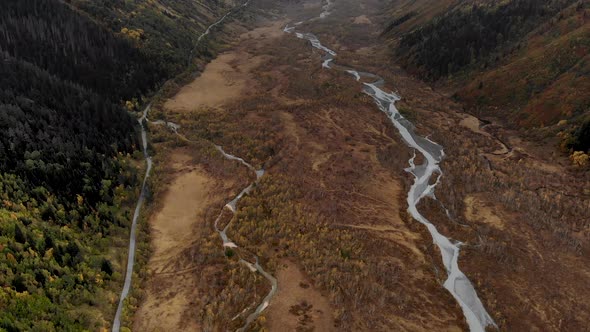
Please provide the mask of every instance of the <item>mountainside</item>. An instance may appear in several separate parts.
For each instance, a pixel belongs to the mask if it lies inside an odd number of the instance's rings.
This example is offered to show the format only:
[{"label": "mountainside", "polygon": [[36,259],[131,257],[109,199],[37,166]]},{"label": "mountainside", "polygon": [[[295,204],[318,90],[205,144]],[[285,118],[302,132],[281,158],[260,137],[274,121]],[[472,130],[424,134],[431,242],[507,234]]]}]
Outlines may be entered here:
[{"label": "mountainside", "polygon": [[138,1],[92,0],[68,0],[67,2],[74,8],[85,13],[114,33],[131,41],[150,59],[155,67],[167,77],[177,74],[185,68],[191,57],[200,53],[208,54],[207,48],[203,45],[195,50],[196,41],[207,26],[241,2],[237,0],[220,1],[216,0],[201,0],[197,1],[185,0],[142,0]]},{"label": "mountainside", "polygon": [[114,97],[115,102],[121,98],[129,98],[135,94],[145,92],[152,88],[161,76],[142,54],[127,40],[114,36],[107,30],[95,24],[87,18],[76,15],[67,7],[48,1],[29,2],[25,1],[11,2],[3,12],[3,20],[1,30],[3,34],[1,48],[20,60],[32,63],[63,79],[81,84],[99,93]]},{"label": "mountainside", "polygon": [[590,42],[590,4],[585,1],[563,0],[513,0],[509,1],[456,1],[437,13],[432,19],[411,20],[427,9],[430,1],[419,1],[411,9],[396,0],[389,5],[396,9],[390,13],[389,25],[384,27],[384,35],[393,41],[394,55],[407,70],[426,80],[451,87],[456,92],[455,97],[464,104],[467,109],[481,116],[501,119],[504,124],[514,128],[535,128],[554,126],[531,132],[544,137],[560,137],[566,150],[587,152],[590,139],[581,128],[586,125],[590,96],[587,92],[590,84],[588,53]]},{"label": "mountainside", "polygon": [[98,330],[110,324],[122,282],[132,206],[139,191],[137,170],[142,164],[131,156],[140,158],[137,119],[127,111],[136,109],[143,97],[153,92],[166,80],[181,72],[185,68],[197,35],[229,5],[171,1],[170,9],[155,1],[120,2],[110,1],[6,0],[0,13],[0,331],[57,331]]}]

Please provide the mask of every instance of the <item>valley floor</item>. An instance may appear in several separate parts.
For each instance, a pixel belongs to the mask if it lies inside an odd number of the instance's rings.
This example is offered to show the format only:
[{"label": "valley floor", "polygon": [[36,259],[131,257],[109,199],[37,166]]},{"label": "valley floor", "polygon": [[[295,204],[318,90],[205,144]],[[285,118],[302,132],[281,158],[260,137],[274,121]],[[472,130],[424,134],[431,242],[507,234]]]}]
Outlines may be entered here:
[{"label": "valley floor", "polygon": [[[428,231],[407,213],[406,193],[414,178],[404,171],[413,153],[370,97],[361,92],[361,84],[340,72],[321,69],[321,54],[304,41],[282,31],[286,24],[319,14],[321,2],[271,4],[265,0],[256,2],[256,28],[248,31],[238,25],[229,26],[232,44],[205,68],[202,74],[167,101],[154,105],[153,120],[161,119],[181,125],[177,135],[167,127],[150,123],[150,139],[156,150],[152,214],[150,220],[152,253],[143,287],[144,296],[134,316],[133,331],[182,330],[224,331],[239,329],[270,290],[268,280],[238,261],[258,256],[263,268],[278,279],[278,289],[269,306],[247,329],[264,328],[271,331],[460,331],[468,329],[460,307],[442,285],[447,275]],[[587,245],[589,200],[574,177],[513,139],[507,140],[501,128],[480,125],[479,120],[460,112],[460,106],[414,79],[390,63],[378,43],[374,1],[344,1],[335,5],[332,17],[303,25],[340,53],[336,61],[383,75],[390,90],[398,90],[403,98],[398,107],[402,114],[417,125],[417,131],[444,145],[446,157],[441,165],[443,176],[433,199],[425,199],[420,208],[443,234],[464,243],[459,262],[501,330],[581,330],[590,319],[589,258]],[[239,202],[235,216],[222,214],[222,226],[232,220],[227,233],[241,249],[240,253],[224,247],[213,225],[224,205],[255,179],[243,164],[222,157],[215,145],[266,172],[251,192]]]}]

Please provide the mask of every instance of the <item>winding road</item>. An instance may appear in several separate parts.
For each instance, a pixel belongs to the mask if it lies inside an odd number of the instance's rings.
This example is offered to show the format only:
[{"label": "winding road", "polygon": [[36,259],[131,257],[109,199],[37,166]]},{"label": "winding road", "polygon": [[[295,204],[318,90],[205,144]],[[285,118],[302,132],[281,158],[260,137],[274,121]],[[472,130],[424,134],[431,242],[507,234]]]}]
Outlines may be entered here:
[{"label": "winding road", "polygon": [[204,37],[210,34],[211,29],[221,23],[230,15],[244,7],[248,6],[251,0],[248,0],[239,6],[237,6],[228,11],[227,13],[215,22],[208,26],[204,32],[198,37],[194,47],[191,50],[189,54],[188,60],[188,64],[189,66],[194,57],[194,53],[196,49]]},{"label": "winding road", "polygon": [[120,330],[121,321],[121,317],[125,299],[128,295],[131,285],[135,257],[137,221],[143,204],[145,200],[146,186],[152,167],[152,160],[147,149],[147,133],[143,123],[147,118],[147,116],[151,108],[151,104],[144,109],[141,119],[140,117],[138,120],[141,127],[142,147],[144,157],[146,161],[146,169],[139,198],[137,202],[131,225],[129,246],[127,264],[124,285],[119,301],[115,317],[113,322],[112,331],[117,332]]}]

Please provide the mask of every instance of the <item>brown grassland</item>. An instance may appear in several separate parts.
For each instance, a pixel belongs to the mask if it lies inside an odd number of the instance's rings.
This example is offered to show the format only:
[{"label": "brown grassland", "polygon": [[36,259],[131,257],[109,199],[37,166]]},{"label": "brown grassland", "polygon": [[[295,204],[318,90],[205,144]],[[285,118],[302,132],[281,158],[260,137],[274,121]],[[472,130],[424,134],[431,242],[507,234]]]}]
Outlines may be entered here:
[{"label": "brown grassland", "polygon": [[[254,178],[243,165],[224,159],[213,147],[213,143],[267,171],[253,191],[239,202],[236,215],[224,215],[224,224],[233,218],[228,234],[244,251],[257,255],[265,269],[278,278],[279,290],[266,311],[250,326],[250,330],[337,331],[458,331],[468,329],[459,306],[442,285],[447,275],[427,230],[407,214],[406,193],[413,179],[403,171],[412,154],[387,118],[361,90],[361,85],[344,73],[321,69],[321,54],[303,41],[281,31],[285,23],[318,14],[319,1],[287,2],[254,1],[255,29],[249,32],[236,24],[229,26],[231,44],[202,74],[170,100],[157,104],[151,116],[180,124],[179,136],[162,126],[150,125],[150,141],[155,150],[153,207],[150,219],[152,252],[133,326],[137,330],[197,329],[207,331],[236,330],[271,288],[266,280],[237,262],[240,257],[224,251],[212,225],[223,206]],[[447,156],[441,164],[444,175],[436,193],[438,200],[425,199],[420,208],[444,235],[465,242],[459,264],[474,284],[487,309],[502,330],[583,330],[590,319],[590,256],[588,250],[590,193],[584,191],[590,181],[587,175],[557,164],[536,147],[497,125],[480,126],[478,119],[460,113],[461,106],[407,75],[392,63],[379,43],[379,1],[338,1],[332,16],[297,28],[316,32],[323,43],[339,52],[336,62],[381,75],[404,98],[397,104],[401,112],[415,123],[419,132],[444,145]],[[452,217],[448,219],[441,202]]]}]

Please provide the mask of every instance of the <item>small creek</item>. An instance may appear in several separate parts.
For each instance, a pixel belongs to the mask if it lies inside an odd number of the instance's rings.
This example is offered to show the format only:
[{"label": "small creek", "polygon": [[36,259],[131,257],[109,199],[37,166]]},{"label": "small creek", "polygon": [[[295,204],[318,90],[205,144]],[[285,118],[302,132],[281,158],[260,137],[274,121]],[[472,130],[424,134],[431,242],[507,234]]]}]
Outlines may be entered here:
[{"label": "small creek", "polygon": [[[118,304],[112,327],[112,332],[119,332],[121,323],[121,318],[124,305],[124,301],[128,296],[131,285],[135,259],[137,221],[143,204],[145,200],[146,184],[152,168],[152,160],[147,149],[147,132],[142,121],[147,120],[147,116],[151,108],[151,104],[144,109],[141,118],[138,119],[141,129],[142,149],[146,163],[146,169],[140,195],[137,202],[130,231],[130,237],[126,270],[123,288],[120,295]],[[247,6],[251,0],[248,0],[242,4],[229,10],[225,15],[215,22],[208,26],[206,30],[198,37],[196,45],[190,53],[189,64],[192,59],[194,51],[203,38],[208,35],[213,27],[221,23],[231,14],[242,8]],[[176,124],[168,122],[166,125],[176,133],[179,128]],[[157,124],[164,124],[163,121]]]}]

